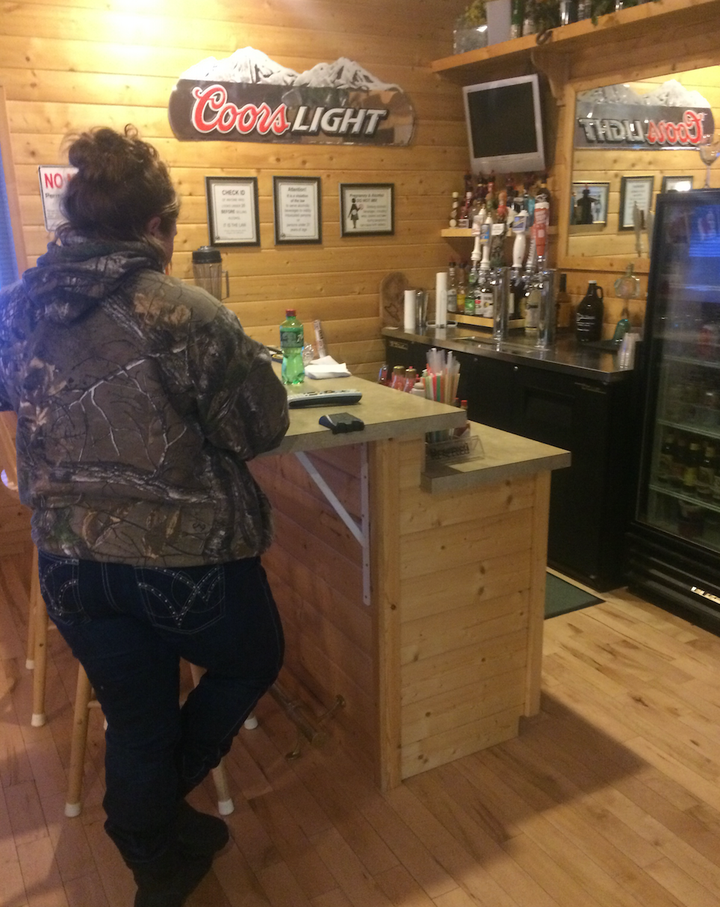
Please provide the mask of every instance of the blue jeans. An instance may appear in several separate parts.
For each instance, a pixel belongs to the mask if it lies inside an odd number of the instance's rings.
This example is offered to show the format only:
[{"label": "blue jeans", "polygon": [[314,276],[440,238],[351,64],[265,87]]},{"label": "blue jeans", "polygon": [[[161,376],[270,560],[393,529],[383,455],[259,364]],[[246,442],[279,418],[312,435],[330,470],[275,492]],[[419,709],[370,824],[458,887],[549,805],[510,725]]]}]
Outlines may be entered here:
[{"label": "blue jeans", "polygon": [[[228,751],[242,723],[279,674],[285,645],[279,615],[259,557],[217,565],[166,569],[105,563],[39,554],[40,587],[49,615],[88,674],[106,718],[106,830],[128,863],[141,863],[155,858],[172,846],[178,801],[194,788]],[[179,664],[181,658],[207,670],[182,707],[179,702]]]}]

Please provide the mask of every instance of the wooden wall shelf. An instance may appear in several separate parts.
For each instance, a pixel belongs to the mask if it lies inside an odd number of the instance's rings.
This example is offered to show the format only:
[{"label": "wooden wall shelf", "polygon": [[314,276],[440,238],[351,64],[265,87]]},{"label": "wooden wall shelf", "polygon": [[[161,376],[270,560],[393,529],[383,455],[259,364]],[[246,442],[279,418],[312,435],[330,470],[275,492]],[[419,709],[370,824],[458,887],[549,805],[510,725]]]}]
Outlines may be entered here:
[{"label": "wooden wall shelf", "polygon": [[469,79],[512,70],[523,72],[535,65],[542,69],[539,61],[541,57],[572,54],[590,51],[601,54],[604,46],[621,41],[632,41],[640,39],[645,46],[652,44],[656,37],[664,36],[676,26],[687,27],[707,19],[720,9],[720,0],[651,0],[638,6],[605,15],[599,18],[596,25],[587,20],[553,29],[548,40],[541,44],[537,44],[537,35],[530,35],[440,59],[429,64],[434,72],[465,82]]}]

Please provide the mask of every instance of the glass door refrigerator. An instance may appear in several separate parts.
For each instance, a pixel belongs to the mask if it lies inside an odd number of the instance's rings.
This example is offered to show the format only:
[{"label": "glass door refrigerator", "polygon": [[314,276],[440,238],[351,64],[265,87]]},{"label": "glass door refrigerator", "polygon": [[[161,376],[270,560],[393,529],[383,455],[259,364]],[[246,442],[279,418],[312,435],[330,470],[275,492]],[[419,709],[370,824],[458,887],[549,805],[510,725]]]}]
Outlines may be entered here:
[{"label": "glass door refrigerator", "polygon": [[628,539],[627,579],[630,590],[653,602],[720,634],[720,190],[683,191],[659,194],[656,209],[643,348],[644,392],[643,432],[639,458],[638,493]]}]

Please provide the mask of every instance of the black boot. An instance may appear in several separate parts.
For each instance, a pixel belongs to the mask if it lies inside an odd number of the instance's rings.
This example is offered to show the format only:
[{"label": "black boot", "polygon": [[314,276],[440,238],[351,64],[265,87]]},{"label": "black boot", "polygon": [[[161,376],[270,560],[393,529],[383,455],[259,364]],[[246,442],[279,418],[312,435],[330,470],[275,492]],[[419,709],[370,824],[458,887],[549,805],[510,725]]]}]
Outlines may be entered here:
[{"label": "black boot", "polygon": [[182,907],[186,900],[210,869],[212,861],[211,855],[199,856],[191,856],[178,850],[172,850],[153,860],[143,863],[129,863],[138,889],[135,898],[134,907]]},{"label": "black boot", "polygon": [[226,823],[221,819],[215,816],[197,811],[183,799],[179,804],[178,809],[177,838],[183,852],[191,857],[211,857],[225,846],[230,838]]}]

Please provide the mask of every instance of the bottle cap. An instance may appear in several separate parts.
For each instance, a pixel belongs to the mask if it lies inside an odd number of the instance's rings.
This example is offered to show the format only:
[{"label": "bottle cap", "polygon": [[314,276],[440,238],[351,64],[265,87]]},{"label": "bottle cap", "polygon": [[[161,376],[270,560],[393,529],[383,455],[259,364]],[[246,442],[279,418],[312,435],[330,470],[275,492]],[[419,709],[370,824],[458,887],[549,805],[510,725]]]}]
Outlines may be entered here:
[{"label": "bottle cap", "polygon": [[296,310],[294,309],[286,309],[286,317],[295,317],[296,315]]}]

